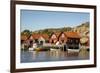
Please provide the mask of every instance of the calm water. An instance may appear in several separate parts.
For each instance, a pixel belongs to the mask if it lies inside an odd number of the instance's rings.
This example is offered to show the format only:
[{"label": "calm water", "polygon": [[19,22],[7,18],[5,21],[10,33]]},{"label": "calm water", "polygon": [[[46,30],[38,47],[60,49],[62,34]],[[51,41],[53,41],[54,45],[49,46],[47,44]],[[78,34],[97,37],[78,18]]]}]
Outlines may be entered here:
[{"label": "calm water", "polygon": [[73,52],[75,53],[69,53],[62,51],[51,52],[49,51],[43,51],[39,52],[35,51],[21,51],[21,63],[34,62],[41,62],[54,61],[62,61],[75,60],[84,60],[89,59],[89,52],[85,50],[86,51],[83,50],[78,53]]}]

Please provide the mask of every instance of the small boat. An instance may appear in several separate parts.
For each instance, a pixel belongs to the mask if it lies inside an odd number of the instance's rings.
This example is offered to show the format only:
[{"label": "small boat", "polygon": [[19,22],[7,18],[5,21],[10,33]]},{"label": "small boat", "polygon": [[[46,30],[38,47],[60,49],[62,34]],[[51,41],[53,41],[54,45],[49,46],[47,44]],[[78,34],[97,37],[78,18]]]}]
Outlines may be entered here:
[{"label": "small boat", "polygon": [[38,48],[33,49],[36,51],[48,51],[50,49],[42,48],[38,47]]},{"label": "small boat", "polygon": [[33,48],[29,48],[29,51],[33,51],[34,49]]},{"label": "small boat", "polygon": [[41,49],[40,48],[36,48],[33,50],[37,51],[41,51]]},{"label": "small boat", "polygon": [[79,53],[80,49],[67,49],[68,51],[68,53],[75,52]]}]

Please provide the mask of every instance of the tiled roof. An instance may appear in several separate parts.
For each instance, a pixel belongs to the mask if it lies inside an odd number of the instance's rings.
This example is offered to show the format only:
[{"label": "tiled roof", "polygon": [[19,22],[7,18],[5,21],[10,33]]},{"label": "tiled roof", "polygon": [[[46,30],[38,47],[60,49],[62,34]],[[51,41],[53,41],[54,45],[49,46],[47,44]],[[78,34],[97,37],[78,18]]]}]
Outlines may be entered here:
[{"label": "tiled roof", "polygon": [[58,39],[59,37],[62,33],[64,33],[67,37],[72,38],[80,38],[80,36],[77,32],[55,32],[57,33],[52,33],[55,34],[57,37]]},{"label": "tiled roof", "polygon": [[39,35],[46,39],[49,39],[49,36],[46,34],[43,34]]},{"label": "tiled roof", "polygon": [[[55,34],[57,37],[58,39],[60,35],[62,33],[64,33],[67,37],[72,38],[80,38],[80,35],[76,32],[54,32],[56,33],[52,33]],[[33,39],[40,39],[38,38],[42,37],[47,40],[48,38],[49,40],[49,36],[46,34],[42,34],[34,33],[31,35]],[[29,38],[27,36],[23,35],[21,35],[21,40],[27,40]]]},{"label": "tiled roof", "polygon": [[35,33],[33,34],[32,35],[33,39],[37,39],[41,37],[45,38],[43,39],[48,39],[50,37],[46,34],[41,34]]},{"label": "tiled roof", "polygon": [[56,35],[57,39],[61,33],[62,32],[53,32],[50,37],[50,39],[53,34]]},{"label": "tiled roof", "polygon": [[37,39],[41,36],[40,35],[35,33],[36,34],[32,34],[33,39]]},{"label": "tiled roof", "polygon": [[80,35],[76,32],[63,32],[65,33],[67,37],[72,38],[80,38]]}]

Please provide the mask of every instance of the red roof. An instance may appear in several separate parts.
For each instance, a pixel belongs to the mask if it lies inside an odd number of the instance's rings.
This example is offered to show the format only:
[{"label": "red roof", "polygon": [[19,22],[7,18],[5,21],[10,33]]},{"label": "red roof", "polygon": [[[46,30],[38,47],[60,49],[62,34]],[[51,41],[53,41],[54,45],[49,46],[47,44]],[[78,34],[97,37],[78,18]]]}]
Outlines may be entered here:
[{"label": "red roof", "polygon": [[80,35],[76,32],[63,32],[65,33],[67,37],[72,38],[80,38]]},{"label": "red roof", "polygon": [[62,32],[53,32],[50,37],[52,37],[53,34],[58,38],[61,33]]},{"label": "red roof", "polygon": [[38,38],[43,37],[44,39],[48,39],[50,37],[46,34],[41,34],[35,33],[33,34],[32,35],[33,39],[40,39]]},{"label": "red roof", "polygon": [[37,39],[41,36],[39,34],[32,34],[33,39]]},{"label": "red roof", "polygon": [[57,38],[59,38],[59,36],[63,33],[67,36],[65,37],[72,38],[80,38],[80,36],[77,32],[55,32],[57,33],[52,33],[54,34],[58,37]]},{"label": "red roof", "polygon": [[49,39],[49,36],[46,34],[43,34],[39,35],[46,39]]}]

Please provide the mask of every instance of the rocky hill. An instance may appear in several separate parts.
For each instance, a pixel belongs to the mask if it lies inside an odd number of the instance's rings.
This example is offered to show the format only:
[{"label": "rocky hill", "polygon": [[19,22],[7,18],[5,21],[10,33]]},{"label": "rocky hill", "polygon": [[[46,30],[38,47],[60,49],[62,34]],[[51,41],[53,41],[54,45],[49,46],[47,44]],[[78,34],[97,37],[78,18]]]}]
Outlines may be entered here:
[{"label": "rocky hill", "polygon": [[77,26],[73,27],[69,27],[55,28],[51,28],[40,30],[35,31],[23,30],[25,31],[21,32],[21,36],[22,35],[30,36],[32,33],[45,34],[51,35],[51,33],[56,32],[62,32],[73,31],[79,33],[81,37],[88,36],[89,36],[89,22],[84,22],[86,23],[83,23]]},{"label": "rocky hill", "polygon": [[40,30],[35,31],[32,33],[37,33],[41,34],[45,33],[49,35],[54,32],[61,32],[72,31],[76,32],[80,34],[80,36],[89,36],[89,22],[84,22],[86,23],[83,23],[77,26],[72,28],[73,27],[69,27],[57,28],[51,28]]},{"label": "rocky hill", "polygon": [[49,35],[54,32],[59,32],[72,31],[74,29],[70,27],[64,27],[62,28],[52,28],[41,30],[35,31],[32,33],[37,33],[41,34],[45,33]]},{"label": "rocky hill", "polygon": [[73,28],[73,32],[74,31],[80,34],[80,36],[83,36],[81,37],[85,36],[89,36],[89,22],[85,22],[87,23],[82,23],[82,24]]}]

